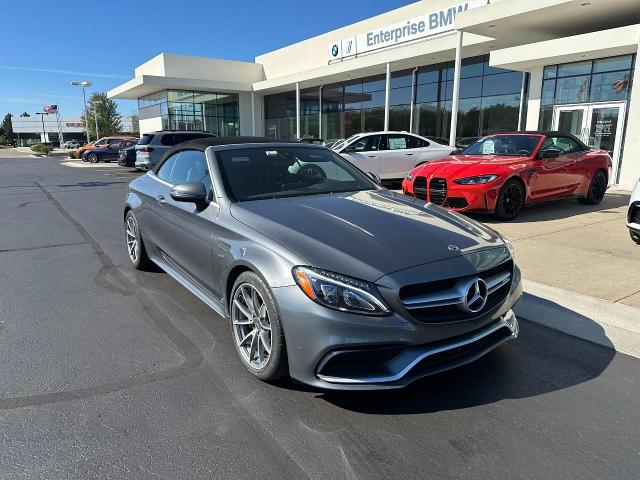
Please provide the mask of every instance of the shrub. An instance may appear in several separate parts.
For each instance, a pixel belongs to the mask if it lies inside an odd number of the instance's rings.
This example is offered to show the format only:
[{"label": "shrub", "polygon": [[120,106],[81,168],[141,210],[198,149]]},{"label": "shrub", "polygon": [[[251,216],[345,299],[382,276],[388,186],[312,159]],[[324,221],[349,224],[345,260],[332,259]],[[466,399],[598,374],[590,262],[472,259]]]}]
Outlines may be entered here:
[{"label": "shrub", "polygon": [[68,158],[75,159],[77,159],[78,158],[76,150],[71,150],[67,152]]},{"label": "shrub", "polygon": [[38,144],[31,146],[31,150],[35,152],[36,153],[48,155],[53,149],[53,146],[49,145],[41,144]]}]

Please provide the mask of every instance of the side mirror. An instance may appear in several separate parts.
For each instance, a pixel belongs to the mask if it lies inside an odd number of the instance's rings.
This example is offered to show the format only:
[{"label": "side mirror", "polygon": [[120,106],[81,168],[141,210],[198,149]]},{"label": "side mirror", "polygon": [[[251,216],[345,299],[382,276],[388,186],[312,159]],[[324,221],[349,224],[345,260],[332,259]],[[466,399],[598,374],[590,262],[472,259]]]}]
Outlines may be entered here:
[{"label": "side mirror", "polygon": [[541,151],[539,155],[537,156],[541,159],[548,159],[555,158],[559,157],[562,153],[562,151],[558,149],[554,148],[548,148],[542,151]]},{"label": "side mirror", "polygon": [[196,203],[201,205],[207,202],[207,191],[203,183],[199,182],[188,182],[180,184],[174,186],[170,193],[171,198],[176,201]]},{"label": "side mirror", "polygon": [[377,184],[379,185],[381,184],[381,180],[380,178],[376,173],[369,171],[370,172],[366,172],[366,175]]}]

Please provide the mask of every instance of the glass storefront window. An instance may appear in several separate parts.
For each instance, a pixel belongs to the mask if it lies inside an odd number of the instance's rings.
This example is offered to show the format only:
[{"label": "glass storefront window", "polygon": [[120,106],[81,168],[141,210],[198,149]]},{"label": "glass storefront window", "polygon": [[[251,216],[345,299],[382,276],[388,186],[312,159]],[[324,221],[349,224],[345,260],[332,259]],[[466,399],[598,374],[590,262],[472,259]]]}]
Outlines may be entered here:
[{"label": "glass storefront window", "polygon": [[499,95],[501,96],[484,97],[482,100],[482,128],[481,135],[508,131],[517,129],[520,103],[520,95]]},{"label": "glass storefront window", "polygon": [[557,77],[564,77],[578,75],[586,75],[591,73],[591,61],[583,61],[581,62],[577,62],[559,65],[557,71]]},{"label": "glass storefront window", "polygon": [[412,90],[411,86],[407,87],[397,88],[390,90],[390,99],[389,105],[409,105],[411,102],[411,94]]},{"label": "glass storefront window", "polygon": [[522,81],[523,73],[517,72],[510,72],[506,73],[498,74],[483,77],[482,96],[490,96],[511,93],[520,93],[522,86]]},{"label": "glass storefront window", "polygon": [[220,135],[229,136],[239,136],[239,117],[238,94],[170,90],[156,93],[139,99],[139,114],[141,118],[162,117],[162,129],[199,130],[203,130]]},{"label": "glass storefront window", "polygon": [[582,76],[578,76],[563,78],[558,78],[556,86],[555,100],[555,104],[583,103],[588,101],[589,95],[589,89],[590,75],[584,75]]},{"label": "glass storefront window", "polygon": [[605,58],[605,59],[594,60],[593,65],[593,73],[609,72],[613,71],[624,70],[630,70],[632,66],[633,55],[627,55],[625,56]]},{"label": "glass storefront window", "polygon": [[596,74],[592,75],[592,83],[590,99],[593,102],[626,100],[628,97],[628,89],[630,81],[630,72],[625,71],[621,72],[615,72]]},{"label": "glass storefront window", "polygon": [[633,72],[634,55],[624,55],[624,56],[612,57],[560,65],[545,66],[544,71],[544,81],[542,91],[541,104],[546,105],[613,101],[627,101]]},{"label": "glass storefront window", "polygon": [[428,84],[416,85],[416,103],[423,103],[434,102],[438,100],[438,95],[439,83],[432,83]]},{"label": "glass storefront window", "polygon": [[545,79],[551,79],[551,78],[555,79],[557,75],[557,65],[552,65],[554,66],[548,66],[544,68],[544,72],[543,77]]},{"label": "glass storefront window", "polygon": [[539,129],[544,131],[545,130],[552,130],[553,112],[553,106],[545,106],[540,109],[539,124]]},{"label": "glass storefront window", "polygon": [[556,80],[545,80],[543,84],[541,96],[541,105],[553,104],[555,96],[555,90]]},{"label": "glass storefront window", "polygon": [[[415,76],[415,90],[411,89],[414,77],[412,69],[392,73],[389,103],[389,129],[406,130],[425,135],[444,137],[448,136],[453,82],[446,79],[453,76],[453,61],[419,68]],[[495,111],[508,111],[507,119],[501,124],[508,130],[517,130],[520,94],[523,74],[488,66],[488,55],[462,59],[459,114],[459,136],[464,137],[478,136],[484,128],[496,129],[499,121],[493,118]],[[385,74],[327,85],[322,88],[322,137],[327,139],[344,138],[356,133],[382,130],[384,126],[385,86]],[[293,138],[295,134],[294,128],[287,128],[273,120],[285,117],[295,124],[295,91],[265,97],[265,113],[266,135],[281,138]],[[310,88],[308,92],[309,105],[301,104],[303,118],[315,109],[314,99],[319,95],[319,88]],[[507,107],[501,107],[502,103],[490,104],[485,109],[486,99],[500,98],[503,103],[507,102]],[[315,123],[310,119],[307,126],[301,126],[303,133],[314,134],[307,129],[315,129]],[[412,92],[414,90],[414,104],[413,125],[410,125],[411,114]],[[512,111],[513,97],[516,103],[515,116]]]}]

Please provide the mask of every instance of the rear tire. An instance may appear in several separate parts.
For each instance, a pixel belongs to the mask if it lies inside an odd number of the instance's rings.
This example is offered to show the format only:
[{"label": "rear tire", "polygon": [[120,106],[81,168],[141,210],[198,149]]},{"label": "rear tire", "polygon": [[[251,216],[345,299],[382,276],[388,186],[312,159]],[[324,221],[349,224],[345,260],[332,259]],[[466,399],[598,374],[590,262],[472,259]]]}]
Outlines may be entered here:
[{"label": "rear tire", "polygon": [[514,219],[520,212],[524,206],[525,194],[522,184],[518,180],[512,179],[506,182],[501,190],[497,200],[494,215],[497,219],[508,221]]},{"label": "rear tire", "polygon": [[285,340],[279,313],[273,296],[269,288],[260,277],[253,272],[248,271],[241,274],[237,279],[232,290],[229,309],[233,340],[240,359],[250,373],[262,381],[270,382],[289,375],[287,354]]},{"label": "rear tire", "polygon": [[587,193],[587,195],[578,199],[581,204],[592,205],[597,205],[603,200],[607,187],[607,178],[605,174],[602,170],[598,170],[591,179]]},{"label": "rear tire", "polygon": [[136,269],[143,271],[152,270],[155,266],[148,256],[141,237],[140,228],[136,217],[132,210],[129,210],[125,216],[124,224],[126,245],[127,245],[127,252],[131,262]]}]

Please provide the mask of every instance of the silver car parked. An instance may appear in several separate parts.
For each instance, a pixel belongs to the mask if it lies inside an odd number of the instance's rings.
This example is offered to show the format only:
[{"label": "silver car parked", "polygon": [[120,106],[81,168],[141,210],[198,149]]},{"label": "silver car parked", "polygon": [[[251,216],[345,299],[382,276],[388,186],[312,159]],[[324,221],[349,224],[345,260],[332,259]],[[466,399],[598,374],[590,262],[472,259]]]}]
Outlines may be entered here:
[{"label": "silver car parked", "polygon": [[511,244],[487,227],[442,208],[383,189],[374,179],[324,147],[293,142],[274,142],[257,138],[211,139],[188,141],[169,151],[153,169],[129,184],[123,216],[128,254],[134,266],[141,269],[157,264],[229,322],[235,347],[246,369],[261,380],[270,381],[288,375],[301,382],[326,389],[377,389],[401,387],[419,378],[471,362],[518,334],[518,323],[511,309],[521,294],[521,275],[513,259]]},{"label": "silver car parked", "polygon": [[333,145],[331,148],[362,170],[374,172],[383,180],[402,180],[407,173],[418,165],[445,157],[451,154],[456,149],[449,146],[440,144],[434,141],[411,133],[387,131],[381,132],[362,133],[353,136],[340,143]]}]

